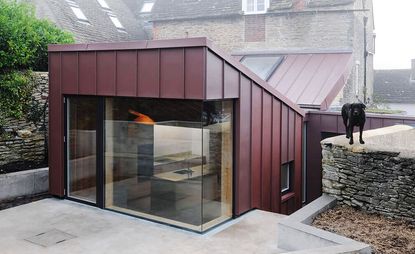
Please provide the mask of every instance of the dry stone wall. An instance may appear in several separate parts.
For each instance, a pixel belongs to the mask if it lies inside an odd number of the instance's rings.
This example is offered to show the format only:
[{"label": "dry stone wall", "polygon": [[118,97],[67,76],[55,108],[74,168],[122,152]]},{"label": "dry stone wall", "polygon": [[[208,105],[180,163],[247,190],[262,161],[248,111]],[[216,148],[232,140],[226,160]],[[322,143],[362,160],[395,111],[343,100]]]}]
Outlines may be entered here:
[{"label": "dry stone wall", "polygon": [[[415,156],[411,157],[409,152],[404,156],[399,152],[365,149],[360,146],[355,146],[339,145],[334,142],[330,142],[322,141],[323,164],[323,192],[336,197],[340,204],[344,204],[362,209],[369,212],[377,213],[396,218],[403,218],[415,222]],[[346,139],[342,135],[341,139]]]},{"label": "dry stone wall", "polygon": [[[42,167],[47,165],[47,129],[48,117],[47,116],[35,124],[23,119],[6,118],[0,130],[0,174],[14,171],[25,170],[38,167]],[[48,86],[48,73],[42,72],[36,72],[34,77],[35,87],[32,97],[41,105],[46,105],[46,114],[47,114]]]}]

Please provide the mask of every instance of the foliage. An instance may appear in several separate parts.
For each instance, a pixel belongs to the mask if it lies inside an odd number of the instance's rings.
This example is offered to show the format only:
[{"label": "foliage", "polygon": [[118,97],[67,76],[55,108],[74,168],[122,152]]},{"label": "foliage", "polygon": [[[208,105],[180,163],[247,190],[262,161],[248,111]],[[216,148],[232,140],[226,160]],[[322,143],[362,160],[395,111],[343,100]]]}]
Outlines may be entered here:
[{"label": "foliage", "polygon": [[31,82],[31,72],[27,70],[47,71],[47,48],[48,44],[63,43],[74,43],[72,35],[61,30],[48,21],[36,19],[34,12],[34,7],[21,1],[11,0],[0,0],[0,114],[0,118],[11,117],[21,118],[28,112],[30,99],[33,88],[33,82]]},{"label": "foliage", "polygon": [[3,117],[10,117],[21,118],[26,111],[27,113],[27,106],[30,101],[31,96],[33,89],[34,82],[32,82],[32,73],[29,71],[22,72],[18,71],[12,71],[2,75],[0,75],[0,107]]},{"label": "foliage", "polygon": [[16,70],[29,69],[41,71],[47,70],[47,45],[57,43],[74,43],[72,35],[61,30],[47,20],[40,20],[35,17],[33,6],[24,3],[20,3],[10,0],[0,0],[0,69],[3,73],[9,70]]},{"label": "foliage", "polygon": [[[34,98],[32,98],[28,105],[27,118],[28,121],[32,122],[36,125],[41,122],[43,121],[43,124],[45,124],[46,116],[47,105],[47,101],[43,103],[40,102]],[[43,128],[42,131],[45,127],[45,126],[41,127]]]}]

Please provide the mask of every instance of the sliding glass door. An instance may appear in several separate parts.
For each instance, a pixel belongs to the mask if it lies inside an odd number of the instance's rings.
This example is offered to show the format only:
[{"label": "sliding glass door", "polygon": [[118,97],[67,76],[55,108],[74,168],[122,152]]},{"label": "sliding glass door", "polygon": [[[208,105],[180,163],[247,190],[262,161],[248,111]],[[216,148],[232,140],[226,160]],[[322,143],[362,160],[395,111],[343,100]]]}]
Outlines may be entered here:
[{"label": "sliding glass door", "polygon": [[97,137],[97,118],[98,98],[90,97],[72,97],[67,99],[67,193],[68,197],[74,198],[89,202],[96,203],[96,192],[97,188],[96,184],[97,154],[97,147],[96,143]]}]

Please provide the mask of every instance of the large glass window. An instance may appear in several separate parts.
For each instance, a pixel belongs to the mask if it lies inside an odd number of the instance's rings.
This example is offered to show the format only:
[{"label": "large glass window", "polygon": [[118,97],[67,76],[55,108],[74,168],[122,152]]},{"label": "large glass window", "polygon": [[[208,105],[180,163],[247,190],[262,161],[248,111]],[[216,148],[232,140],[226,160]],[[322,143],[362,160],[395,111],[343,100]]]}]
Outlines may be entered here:
[{"label": "large glass window", "polygon": [[232,125],[233,109],[233,105],[232,101],[210,101],[204,103],[203,120],[203,131],[206,135],[203,136],[203,154],[206,161],[203,172],[203,231],[227,219],[232,216],[232,172],[233,162],[232,158],[233,136]]},{"label": "large glass window", "polygon": [[67,186],[68,192],[68,196],[90,202],[96,203],[96,169],[97,155],[96,151],[97,125],[97,115],[98,99],[90,97],[70,97],[67,103],[67,140],[67,176],[68,181]]},{"label": "large glass window", "polygon": [[108,98],[105,101],[105,199],[106,207],[115,210],[198,231],[203,231],[229,218],[232,214],[232,101],[209,102],[182,100]]}]

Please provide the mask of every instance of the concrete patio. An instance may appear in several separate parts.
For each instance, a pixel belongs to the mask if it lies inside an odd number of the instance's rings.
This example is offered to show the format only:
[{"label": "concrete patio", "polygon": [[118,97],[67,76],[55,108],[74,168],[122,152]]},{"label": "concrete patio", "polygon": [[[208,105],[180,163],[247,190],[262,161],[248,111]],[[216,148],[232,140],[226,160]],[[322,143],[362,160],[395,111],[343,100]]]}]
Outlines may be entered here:
[{"label": "concrete patio", "polygon": [[257,210],[248,213],[237,219],[220,226],[202,235],[128,216],[80,204],[66,200],[50,199],[46,199],[36,202],[0,211],[0,248],[2,254],[71,253],[100,253],[167,253],[171,254],[200,253],[282,253],[277,244],[277,223],[286,216]]}]

